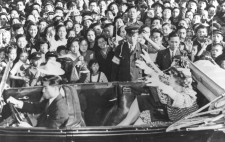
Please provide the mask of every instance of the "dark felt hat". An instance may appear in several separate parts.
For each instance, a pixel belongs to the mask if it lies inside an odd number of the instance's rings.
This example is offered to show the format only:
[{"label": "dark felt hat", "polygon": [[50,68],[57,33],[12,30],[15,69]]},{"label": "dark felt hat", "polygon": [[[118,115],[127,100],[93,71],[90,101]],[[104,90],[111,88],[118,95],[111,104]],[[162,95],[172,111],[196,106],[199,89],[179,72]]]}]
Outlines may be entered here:
[{"label": "dark felt hat", "polygon": [[215,29],[217,30],[213,30],[212,32],[213,36],[214,34],[218,34],[223,35],[221,31],[222,30]]},{"label": "dark felt hat", "polygon": [[136,33],[138,33],[138,32],[140,28],[141,27],[137,24],[133,24],[131,25],[126,27],[125,29],[127,33],[127,34],[132,35]]},{"label": "dark felt hat", "polygon": [[155,33],[160,33],[158,34],[163,35],[162,31],[158,29],[154,28],[151,32],[152,34]]},{"label": "dark felt hat", "polygon": [[0,16],[4,15],[7,16],[8,14],[9,13],[2,12],[1,11]]},{"label": "dark felt hat", "polygon": [[67,51],[65,50],[67,50],[66,46],[59,46],[57,49],[57,51],[58,53],[62,51],[63,50]]},{"label": "dark felt hat", "polygon": [[46,53],[45,56],[46,59],[50,57],[56,57],[57,58],[58,57],[56,52],[50,52],[50,51]]},{"label": "dark felt hat", "polygon": [[113,23],[106,23],[104,26],[104,28],[106,28],[110,26],[114,26]]},{"label": "dark felt hat", "polygon": [[65,10],[61,7],[56,7],[55,10],[56,12],[56,10],[60,10],[64,11]]},{"label": "dark felt hat", "polygon": [[14,31],[15,31],[23,27],[23,25],[19,23],[17,23],[12,26]]},{"label": "dark felt hat", "polygon": [[37,60],[41,59],[42,55],[41,57],[42,53],[40,52],[35,52],[31,54],[30,59],[35,60]]},{"label": "dark felt hat", "polygon": [[221,25],[219,23],[215,22],[214,22],[209,26],[216,28],[216,29],[220,29],[221,27]]}]

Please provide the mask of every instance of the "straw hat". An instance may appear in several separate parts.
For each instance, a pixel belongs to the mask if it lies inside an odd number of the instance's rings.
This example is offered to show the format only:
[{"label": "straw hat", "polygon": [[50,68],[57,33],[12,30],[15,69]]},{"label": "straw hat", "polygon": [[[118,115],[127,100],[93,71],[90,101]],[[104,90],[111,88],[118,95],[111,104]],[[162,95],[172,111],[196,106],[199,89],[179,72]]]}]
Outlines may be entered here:
[{"label": "straw hat", "polygon": [[51,61],[49,61],[43,66],[39,67],[39,68],[38,70],[42,73],[46,75],[55,75],[57,76],[62,75],[66,72],[61,68],[61,64],[58,62],[50,60]]}]

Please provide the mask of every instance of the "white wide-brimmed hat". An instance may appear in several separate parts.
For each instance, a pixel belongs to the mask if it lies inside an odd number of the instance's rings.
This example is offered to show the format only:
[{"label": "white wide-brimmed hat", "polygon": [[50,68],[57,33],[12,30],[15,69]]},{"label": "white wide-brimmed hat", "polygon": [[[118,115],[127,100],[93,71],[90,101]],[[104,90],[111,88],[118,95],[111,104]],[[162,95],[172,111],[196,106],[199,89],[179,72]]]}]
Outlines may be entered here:
[{"label": "white wide-brimmed hat", "polygon": [[38,68],[38,70],[42,73],[46,75],[55,75],[57,76],[62,75],[66,72],[61,68],[61,64],[60,63],[55,61],[49,60],[45,65]]}]

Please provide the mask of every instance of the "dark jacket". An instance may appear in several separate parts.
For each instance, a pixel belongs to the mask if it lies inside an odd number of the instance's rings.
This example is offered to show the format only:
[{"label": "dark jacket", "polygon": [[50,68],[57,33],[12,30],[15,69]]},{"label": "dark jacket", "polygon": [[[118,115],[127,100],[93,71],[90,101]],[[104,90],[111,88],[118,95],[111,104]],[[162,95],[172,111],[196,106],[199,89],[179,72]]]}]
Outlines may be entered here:
[{"label": "dark jacket", "polygon": [[135,65],[135,61],[139,59],[141,60],[142,59],[140,55],[142,53],[142,49],[145,49],[145,51],[147,47],[145,46],[143,46],[139,43],[137,43],[135,49],[132,51],[130,51],[129,47],[128,42],[124,41],[117,47],[115,51],[115,55],[112,60],[113,61],[112,72],[112,81],[135,81],[139,78],[143,76],[143,71],[140,69]]},{"label": "dark jacket", "polygon": [[100,71],[102,71],[106,76],[109,82],[110,81],[111,81],[112,65],[112,59],[114,55],[114,52],[111,50],[108,51],[107,56],[105,56],[101,53],[100,49],[96,54],[96,58],[100,66]]},{"label": "dark jacket", "polygon": [[[158,66],[160,70],[164,70],[168,69],[171,65],[172,63],[172,59],[171,57],[169,48],[162,50],[158,52],[156,59],[156,63]],[[179,55],[181,54],[179,50],[177,50],[175,55]]]},{"label": "dark jacket", "polygon": [[60,95],[58,95],[53,101],[50,105],[51,106],[46,107],[48,100],[44,100],[43,102],[39,103],[33,103],[33,104],[25,102],[22,109],[25,111],[32,113],[41,113],[41,114],[38,119],[38,122],[37,127],[42,127],[55,128],[64,127],[69,117],[68,111],[68,107],[64,98]]}]

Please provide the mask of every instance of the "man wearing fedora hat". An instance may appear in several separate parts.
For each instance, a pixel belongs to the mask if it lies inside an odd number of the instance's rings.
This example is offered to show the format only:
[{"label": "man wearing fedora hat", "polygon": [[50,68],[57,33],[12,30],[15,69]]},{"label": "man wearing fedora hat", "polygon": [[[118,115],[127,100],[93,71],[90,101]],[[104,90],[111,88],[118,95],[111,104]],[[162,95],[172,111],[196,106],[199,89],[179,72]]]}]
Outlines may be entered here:
[{"label": "man wearing fedora hat", "polygon": [[[8,103],[12,103],[15,107],[19,108],[26,112],[35,113],[41,113],[37,120],[37,127],[41,127],[56,128],[65,127],[69,117],[68,111],[68,107],[65,100],[62,95],[60,89],[57,85],[60,84],[61,79],[60,75],[64,75],[64,71],[61,69],[60,65],[53,61],[49,61],[48,63],[40,68],[39,67],[39,71],[45,75],[43,78],[43,87],[44,85],[42,92],[43,92],[42,101],[41,101],[37,103],[32,103],[24,102],[20,100],[18,100],[10,96],[7,100]],[[24,127],[28,127],[30,126],[26,123],[21,122],[23,123],[18,124],[19,126]]]}]

